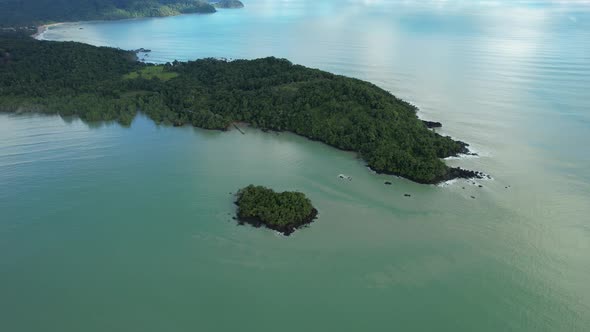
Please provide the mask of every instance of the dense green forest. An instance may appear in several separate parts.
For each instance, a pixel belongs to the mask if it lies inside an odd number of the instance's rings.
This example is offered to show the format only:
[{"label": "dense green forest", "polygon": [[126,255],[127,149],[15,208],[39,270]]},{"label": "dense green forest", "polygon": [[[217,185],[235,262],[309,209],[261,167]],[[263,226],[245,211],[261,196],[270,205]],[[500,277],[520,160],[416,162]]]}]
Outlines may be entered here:
[{"label": "dense green forest", "polygon": [[465,176],[443,164],[442,158],[467,151],[465,144],[431,131],[417,117],[415,107],[370,83],[292,64],[284,59],[268,58],[253,60],[226,61],[211,59],[155,65],[138,62],[134,53],[111,48],[97,47],[71,42],[37,41],[29,37],[0,36],[0,109],[4,111],[33,111],[66,115],[76,115],[86,121],[113,120],[128,126],[139,110],[158,123],[179,125],[188,124],[202,128],[226,130],[234,121],[247,122],[258,128],[280,131],[289,131],[345,150],[358,152],[371,168],[379,172],[402,176],[420,183],[434,183],[451,178]]},{"label": "dense green forest", "polygon": [[284,192],[278,193],[266,187],[250,185],[238,191],[236,204],[238,205],[238,217],[240,221],[249,223],[258,226],[264,225],[267,227],[281,232],[285,235],[291,234],[296,228],[306,224],[311,223],[317,214],[317,210],[312,206],[311,202],[303,193],[297,192]]},{"label": "dense green forest", "polygon": [[216,8],[242,8],[245,6],[244,5],[241,1],[237,0],[218,0],[220,1],[216,1],[213,3]]},{"label": "dense green forest", "polygon": [[212,13],[216,11],[214,6],[203,0],[0,0],[0,26],[16,26],[40,24],[44,23],[89,20],[111,20],[142,17],[156,17],[178,15],[184,13]]}]

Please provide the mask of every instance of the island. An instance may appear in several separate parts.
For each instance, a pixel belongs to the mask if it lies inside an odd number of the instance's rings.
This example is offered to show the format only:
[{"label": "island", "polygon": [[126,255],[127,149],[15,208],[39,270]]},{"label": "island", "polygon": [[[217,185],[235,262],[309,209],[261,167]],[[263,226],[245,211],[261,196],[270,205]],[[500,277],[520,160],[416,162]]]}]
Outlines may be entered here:
[{"label": "island", "polygon": [[481,173],[449,167],[443,162],[443,158],[469,152],[467,144],[431,130],[418,118],[416,107],[371,83],[294,64],[287,60],[271,57],[259,59],[230,61],[210,58],[186,62],[175,62],[157,65],[137,61],[136,53],[113,48],[92,46],[80,43],[40,41],[18,34],[0,35],[0,110],[6,112],[37,112],[79,117],[85,121],[116,121],[125,126],[130,125],[136,114],[141,111],[158,124],[181,126],[186,125],[215,130],[229,130],[237,122],[247,123],[254,127],[277,132],[286,131],[347,151],[354,151],[374,171],[406,178],[419,183],[433,184],[459,177],[480,177]]},{"label": "island", "polygon": [[234,8],[242,8],[245,6],[244,5],[241,1],[237,0],[219,0],[221,1],[214,2],[213,5],[217,8],[223,8],[227,9]]},{"label": "island", "polygon": [[238,207],[237,216],[238,221],[242,224],[246,223],[258,227],[264,226],[268,228],[279,232],[286,236],[292,234],[296,229],[313,222],[319,212],[313,207],[311,202],[303,193],[297,192],[282,192],[278,193],[271,189],[261,186],[250,185],[239,190],[237,194],[237,199],[235,203]]},{"label": "island", "polygon": [[65,1],[43,0],[21,0],[17,1],[0,1],[0,27],[18,27],[59,22],[67,22],[93,20],[114,20],[145,17],[161,17],[192,13],[216,13],[215,7],[207,1],[201,0],[87,0]]}]

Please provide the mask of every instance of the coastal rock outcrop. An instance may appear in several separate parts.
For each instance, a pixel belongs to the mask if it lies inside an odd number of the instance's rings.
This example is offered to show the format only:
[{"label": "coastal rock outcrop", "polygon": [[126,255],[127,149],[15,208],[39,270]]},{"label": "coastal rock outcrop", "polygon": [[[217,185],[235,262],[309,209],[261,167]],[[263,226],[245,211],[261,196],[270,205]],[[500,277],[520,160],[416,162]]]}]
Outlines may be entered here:
[{"label": "coastal rock outcrop", "polygon": [[430,121],[422,120],[422,121],[426,126],[426,127],[431,129],[434,128],[441,128],[442,126],[443,125],[439,122]]},{"label": "coastal rock outcrop", "polygon": [[454,168],[450,168],[448,175],[448,180],[459,178],[466,179],[483,179],[490,176],[488,176],[482,172],[469,170],[458,167]]}]

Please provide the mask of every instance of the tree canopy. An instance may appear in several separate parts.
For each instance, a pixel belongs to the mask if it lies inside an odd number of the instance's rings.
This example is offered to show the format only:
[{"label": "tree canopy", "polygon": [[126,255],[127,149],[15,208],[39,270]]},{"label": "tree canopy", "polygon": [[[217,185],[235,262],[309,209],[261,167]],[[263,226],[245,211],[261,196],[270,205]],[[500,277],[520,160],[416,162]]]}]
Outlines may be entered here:
[{"label": "tree canopy", "polygon": [[454,173],[439,159],[467,151],[466,144],[438,134],[430,130],[417,117],[415,107],[371,83],[293,64],[287,60],[274,58],[228,61],[211,59],[155,65],[138,62],[134,53],[106,47],[96,47],[78,43],[39,41],[24,37],[0,36],[0,109],[6,111],[30,110],[65,115],[76,115],[87,121],[112,120],[128,126],[139,110],[158,123],[179,125],[188,124],[201,128],[225,130],[234,122],[247,122],[258,128],[292,132],[311,139],[320,141],[340,149],[358,152],[371,168],[379,172],[398,175],[422,183],[434,183],[447,179]]},{"label": "tree canopy", "polygon": [[253,224],[256,226],[263,224],[270,228],[281,232],[286,235],[291,234],[296,228],[306,224],[312,222],[317,214],[317,210],[312,206],[311,202],[303,193],[297,192],[284,192],[278,193],[266,187],[250,185],[239,191],[237,195],[238,215],[239,220]]},{"label": "tree canopy", "polygon": [[13,26],[72,21],[89,20],[110,20],[143,17],[151,17],[170,16],[185,13],[212,13],[216,11],[214,7],[206,1],[200,0],[0,0],[0,26]]}]

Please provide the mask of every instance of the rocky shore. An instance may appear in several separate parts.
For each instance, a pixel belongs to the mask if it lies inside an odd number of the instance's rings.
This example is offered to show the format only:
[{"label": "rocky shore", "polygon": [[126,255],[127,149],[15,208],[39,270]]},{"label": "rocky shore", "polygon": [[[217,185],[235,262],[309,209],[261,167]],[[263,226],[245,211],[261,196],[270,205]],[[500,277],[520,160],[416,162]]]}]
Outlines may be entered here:
[{"label": "rocky shore", "polygon": [[490,178],[490,176],[482,172],[469,170],[461,168],[462,167],[457,167],[453,168],[450,168],[450,169],[447,175],[447,178],[442,180],[441,182],[450,180],[455,179],[479,179]]},{"label": "rocky shore", "polygon": [[216,2],[215,1],[214,6],[217,8],[231,9],[232,8],[242,8],[245,6],[244,5],[241,1],[237,0],[221,0]]},{"label": "rocky shore", "polygon": [[[257,217],[240,217],[239,215],[234,219],[237,219],[239,225],[243,225],[247,224],[252,226],[256,228],[265,227],[272,230],[279,232],[285,236],[289,236],[299,228],[305,227],[316,219],[318,214],[318,210],[314,208],[309,216],[303,220],[299,222],[285,225],[279,225],[268,223],[263,221]],[[236,200],[235,204],[239,206]]]},{"label": "rocky shore", "polygon": [[422,121],[426,126],[426,127],[431,129],[436,128],[441,128],[442,126],[443,125],[439,122],[430,121],[422,120]]},{"label": "rocky shore", "polygon": [[[450,168],[448,173],[431,181],[422,181],[391,172],[375,169],[368,165],[367,166],[368,169],[378,174],[392,175],[393,176],[406,178],[412,181],[422,184],[438,184],[455,179],[478,179],[489,178],[489,175],[482,172],[469,170],[458,167],[454,168]],[[461,155],[470,155],[477,156],[477,154],[470,151],[469,148],[469,144],[461,141],[457,141],[461,146],[459,153],[449,156],[445,156],[442,158],[453,157],[458,157]],[[319,142],[327,145],[339,150],[349,152],[356,152],[353,150],[347,150],[335,145],[323,141],[316,138],[300,135],[301,136],[313,141]],[[262,127],[255,127],[265,132],[271,131],[280,132],[282,131],[278,129]],[[431,122],[427,121],[427,122],[437,124],[441,127],[443,126],[440,122]],[[227,131],[231,125],[226,128],[218,129],[223,131]],[[179,126],[184,125],[175,123],[174,126]],[[236,128],[243,134],[244,134],[237,126]],[[245,125],[250,125],[247,123],[242,123]],[[387,182],[384,184],[388,184],[392,182]],[[236,125],[232,123],[232,125]]]},{"label": "rocky shore", "polygon": [[[438,184],[455,179],[478,179],[491,178],[483,172],[469,170],[458,167],[455,168],[449,168],[449,172],[447,172],[444,176],[436,178],[431,181],[424,181],[416,179],[408,178],[408,179],[417,183],[424,184],[429,184],[434,185]],[[377,170],[369,167],[370,169],[378,174],[393,175],[391,176],[402,177],[401,175],[391,172]],[[402,178],[407,178],[406,176]]]}]

